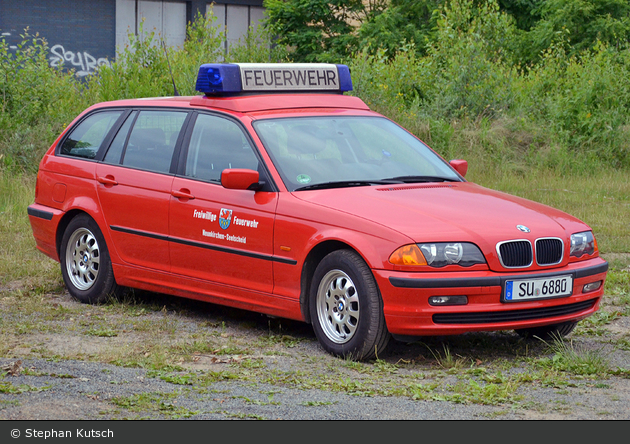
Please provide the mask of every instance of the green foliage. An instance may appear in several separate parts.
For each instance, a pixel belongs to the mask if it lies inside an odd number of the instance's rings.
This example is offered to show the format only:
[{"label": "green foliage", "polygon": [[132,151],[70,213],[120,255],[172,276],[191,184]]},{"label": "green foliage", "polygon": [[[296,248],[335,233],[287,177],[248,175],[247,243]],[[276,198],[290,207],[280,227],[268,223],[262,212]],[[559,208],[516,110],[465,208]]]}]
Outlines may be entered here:
[{"label": "green foliage", "polygon": [[[224,54],[223,43],[225,36],[216,23],[216,16],[210,11],[205,15],[198,14],[193,22],[189,23],[187,30],[187,37],[181,50],[169,49],[170,64],[179,94],[184,95],[192,95],[197,94],[194,90],[198,71],[201,64],[220,61]],[[169,90],[172,95],[172,84]]]},{"label": "green foliage", "polygon": [[99,75],[91,77],[89,81],[89,89],[94,95],[94,101],[99,102],[138,97],[168,96],[173,94],[173,89],[166,57],[161,42],[157,40],[154,32],[144,33],[143,28],[144,21],[139,24],[139,35],[128,34],[130,44],[117,54],[117,60],[109,66],[104,66],[99,69]]},{"label": "green foliage", "polygon": [[26,28],[15,51],[10,50],[4,38],[0,36],[0,96],[1,100],[0,127],[0,167],[12,171],[36,171],[41,157],[57,135],[87,104],[84,98],[84,86],[77,81],[72,71],[63,71],[61,67],[53,68],[48,65],[48,43],[37,34],[33,35]]},{"label": "green foliage", "polygon": [[626,0],[549,0],[541,2],[537,11],[542,18],[532,26],[531,31],[524,34],[523,49],[528,60],[536,60],[544,51],[553,46],[559,44],[563,45],[569,55],[576,55],[596,47],[598,41],[620,49],[626,47],[630,41],[630,3]]},{"label": "green foliage", "polygon": [[529,31],[540,19],[540,7],[547,0],[499,0],[500,9],[514,17],[516,25],[521,30]]},{"label": "green foliage", "polygon": [[[235,43],[231,43],[228,53],[226,54],[225,61],[235,63],[245,61],[252,63],[275,63],[288,62],[288,52],[286,46],[276,45],[272,36],[268,30],[262,27],[255,28],[250,26],[249,32]],[[195,76],[198,69],[198,65],[195,69]]]},{"label": "green foliage", "polygon": [[383,49],[386,54],[392,57],[402,48],[411,43],[420,56],[424,54],[429,43],[432,39],[436,25],[437,15],[434,13],[445,0],[391,0],[387,8],[373,15],[370,20],[363,23],[358,30],[359,49],[369,49],[373,55],[377,49]]},{"label": "green foliage", "polygon": [[360,23],[374,10],[382,9],[384,1],[377,1],[367,6],[360,0],[334,0],[330,1],[322,0],[264,0],[267,15],[266,26],[272,35],[276,35],[278,44],[287,46],[292,48],[291,57],[296,62],[338,62],[347,58],[356,47],[358,40],[355,30],[356,26],[352,21]]}]

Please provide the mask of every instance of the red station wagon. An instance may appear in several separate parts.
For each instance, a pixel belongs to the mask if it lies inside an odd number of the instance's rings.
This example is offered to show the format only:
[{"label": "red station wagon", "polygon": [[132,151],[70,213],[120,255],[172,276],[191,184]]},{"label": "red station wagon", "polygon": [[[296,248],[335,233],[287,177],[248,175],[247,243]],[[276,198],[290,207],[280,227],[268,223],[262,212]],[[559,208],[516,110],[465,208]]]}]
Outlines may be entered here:
[{"label": "red station wagon", "polygon": [[81,302],[98,303],[128,287],[170,294],[311,323],[323,348],[334,355],[368,360],[383,352],[391,337],[402,340],[425,335],[450,335],[473,331],[514,330],[524,336],[567,335],[578,321],[593,314],[599,307],[608,265],[600,256],[591,228],[574,217],[544,205],[488,189],[466,181],[466,160],[445,161],[423,142],[387,118],[369,109],[359,98],[342,94],[353,87],[347,66],[328,64],[207,64],[200,67],[197,84],[200,96],[124,100],[96,104],[79,115],[53,144],[40,163],[34,203],[27,208],[37,248],[59,263],[68,292]]}]

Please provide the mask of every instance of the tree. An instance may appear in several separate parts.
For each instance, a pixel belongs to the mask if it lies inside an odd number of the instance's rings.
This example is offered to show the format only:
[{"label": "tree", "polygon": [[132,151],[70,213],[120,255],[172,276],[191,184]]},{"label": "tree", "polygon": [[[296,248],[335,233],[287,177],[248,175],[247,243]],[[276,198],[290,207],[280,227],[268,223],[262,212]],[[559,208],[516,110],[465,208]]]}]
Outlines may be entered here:
[{"label": "tree", "polygon": [[346,58],[357,48],[358,40],[356,29],[371,15],[384,9],[386,0],[373,0],[365,3],[360,0],[334,0],[330,1],[320,0],[265,0],[264,4],[268,17],[264,25],[273,35],[277,36],[277,43],[292,48],[292,57],[295,62],[337,62]]}]

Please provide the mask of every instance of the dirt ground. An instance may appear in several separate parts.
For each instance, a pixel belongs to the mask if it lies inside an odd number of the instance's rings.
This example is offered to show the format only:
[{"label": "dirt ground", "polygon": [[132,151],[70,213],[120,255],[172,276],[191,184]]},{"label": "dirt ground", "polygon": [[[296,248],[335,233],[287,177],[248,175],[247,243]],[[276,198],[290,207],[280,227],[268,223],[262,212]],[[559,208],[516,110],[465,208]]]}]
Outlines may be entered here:
[{"label": "dirt ground", "polygon": [[97,306],[79,304],[64,291],[20,298],[5,288],[0,296],[1,336],[0,420],[165,419],[411,420],[416,419],[623,419],[630,420],[630,316],[621,314],[617,305],[602,304],[602,314],[597,322],[581,322],[564,343],[568,350],[597,362],[606,370],[594,373],[558,366],[562,354],[542,341],[525,341],[513,332],[472,333],[460,336],[423,338],[415,343],[393,342],[387,355],[369,363],[356,363],[330,356],[320,348],[309,325],[152,293],[137,293],[132,300]]}]

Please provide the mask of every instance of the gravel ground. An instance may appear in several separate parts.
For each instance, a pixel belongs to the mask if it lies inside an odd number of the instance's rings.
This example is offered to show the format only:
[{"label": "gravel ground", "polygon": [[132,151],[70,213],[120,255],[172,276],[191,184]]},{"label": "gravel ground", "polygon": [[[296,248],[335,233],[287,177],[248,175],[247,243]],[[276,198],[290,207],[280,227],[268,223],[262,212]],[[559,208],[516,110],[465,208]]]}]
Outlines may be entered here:
[{"label": "gravel ground", "polygon": [[[607,368],[621,370],[603,375],[583,377],[561,371],[548,381],[539,375],[527,383],[520,383],[508,399],[485,397],[475,399],[453,397],[453,388],[473,384],[477,374],[487,377],[475,380],[487,385],[498,379],[497,388],[509,385],[508,377],[536,372],[540,368],[532,364],[555,354],[539,342],[526,342],[512,332],[473,333],[456,337],[432,338],[414,344],[394,343],[388,355],[380,361],[355,366],[326,354],[319,346],[309,326],[297,322],[270,320],[263,316],[191,301],[178,300],[177,310],[166,309],[133,315],[150,324],[169,324],[175,332],[163,338],[176,344],[181,337],[196,338],[205,333],[231,344],[249,344],[249,355],[233,355],[218,353],[194,353],[171,372],[104,363],[103,351],[150,341],[131,327],[119,334],[96,336],[77,329],[77,324],[95,329],[87,320],[98,319],[102,322],[127,322],[125,315],[106,307],[80,305],[65,293],[44,295],[42,303],[72,313],[50,322],[61,323],[67,331],[42,332],[37,329],[3,337],[5,352],[0,364],[5,376],[0,381],[0,420],[62,420],[173,419],[210,420],[242,419],[287,420],[462,420],[477,419],[630,420],[630,347],[626,346],[630,330],[630,316],[620,316],[588,333],[582,323],[568,338],[568,343],[584,352],[590,350],[607,361]],[[28,324],[30,315],[41,322],[42,314],[16,314],[7,308],[12,302],[5,297],[1,321]],[[465,364],[454,368],[440,368],[434,351],[447,348]],[[258,340],[269,337],[269,329],[277,329],[281,322],[283,337],[259,353]],[[425,386],[428,396],[415,397],[393,391],[391,387],[408,387],[412,385]],[[205,379],[203,384],[187,379],[194,375],[214,375],[224,371],[236,373],[234,378]],[[387,397],[366,389],[359,384],[390,387]],[[246,363],[256,363],[251,372]]]},{"label": "gravel ground", "polygon": [[[44,390],[0,395],[3,407],[0,411],[0,420],[75,420],[188,418],[202,420],[246,419],[319,420],[414,420],[525,419],[585,419],[630,420],[630,379],[612,377],[603,382],[591,382],[575,381],[573,387],[560,391],[556,388],[527,388],[526,399],[517,405],[466,405],[445,401],[417,401],[402,397],[358,396],[321,390],[303,390],[262,383],[216,382],[203,394],[147,375],[146,371],[96,363],[75,361],[53,362],[41,360],[29,360],[22,364],[35,371],[50,374],[46,376],[19,376],[10,378],[14,386],[26,385]],[[138,395],[144,393],[174,394],[169,400],[169,416],[149,411],[133,413],[112,403],[112,399]],[[532,409],[527,406],[535,404],[541,406],[557,406],[549,409]],[[10,362],[5,359],[0,361],[3,366]],[[63,377],[52,375],[73,375]]]}]

